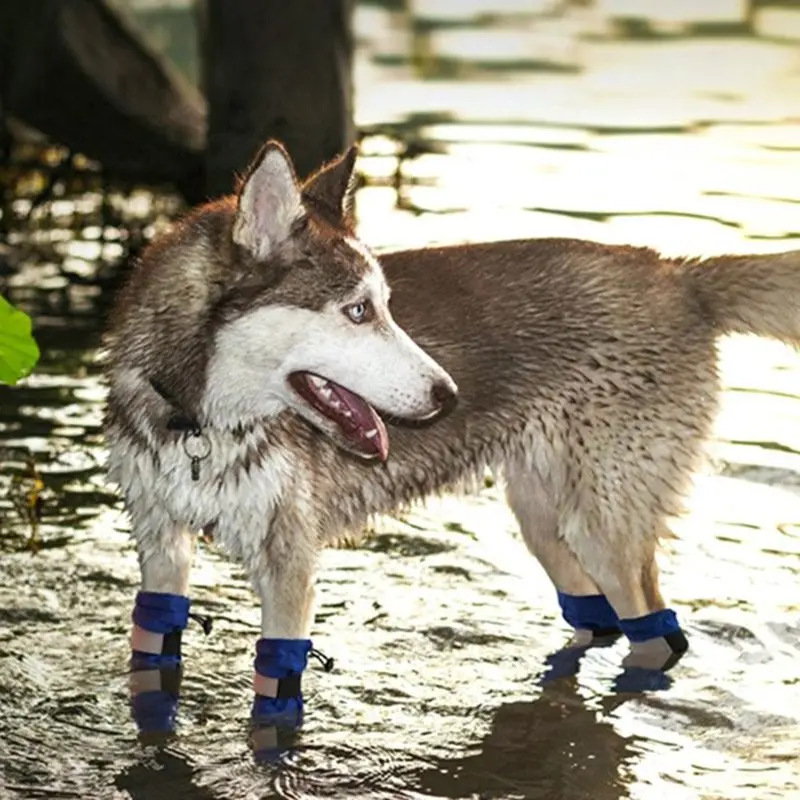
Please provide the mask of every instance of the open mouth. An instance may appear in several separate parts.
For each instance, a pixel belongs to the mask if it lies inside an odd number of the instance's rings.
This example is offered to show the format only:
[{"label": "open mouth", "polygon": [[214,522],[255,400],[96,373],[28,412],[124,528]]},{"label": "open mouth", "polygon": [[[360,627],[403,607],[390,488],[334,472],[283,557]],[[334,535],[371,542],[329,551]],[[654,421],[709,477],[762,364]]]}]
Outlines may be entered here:
[{"label": "open mouth", "polygon": [[389,439],[384,423],[372,406],[359,396],[342,386],[310,372],[293,372],[288,377],[288,382],[295,392],[326,418],[336,423],[344,437],[350,442],[359,453],[369,458],[380,458],[382,462],[387,460],[389,449]]}]

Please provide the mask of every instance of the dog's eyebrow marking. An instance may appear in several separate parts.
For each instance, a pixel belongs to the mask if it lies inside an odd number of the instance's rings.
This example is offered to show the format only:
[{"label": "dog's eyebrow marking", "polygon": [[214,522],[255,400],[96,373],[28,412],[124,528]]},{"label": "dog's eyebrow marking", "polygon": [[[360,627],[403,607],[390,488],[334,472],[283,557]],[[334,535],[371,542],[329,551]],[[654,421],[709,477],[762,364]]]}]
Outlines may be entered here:
[{"label": "dog's eyebrow marking", "polygon": [[387,305],[390,295],[390,289],[387,284],[380,263],[377,259],[361,241],[354,237],[345,237],[345,243],[353,250],[366,262],[370,269],[359,287],[359,291],[363,292],[365,288],[371,296]]},{"label": "dog's eyebrow marking", "polygon": [[362,242],[355,237],[347,236],[344,239],[345,243],[352,249],[365,261],[373,268],[382,272],[380,265],[376,258]]}]

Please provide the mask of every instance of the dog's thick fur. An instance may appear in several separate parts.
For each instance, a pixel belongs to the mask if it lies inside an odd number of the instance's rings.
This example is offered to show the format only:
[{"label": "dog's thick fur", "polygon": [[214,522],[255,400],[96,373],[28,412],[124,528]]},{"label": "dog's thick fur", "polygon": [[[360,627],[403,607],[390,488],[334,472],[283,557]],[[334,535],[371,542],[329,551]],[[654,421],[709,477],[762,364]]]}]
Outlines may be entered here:
[{"label": "dog's thick fur", "polygon": [[[378,264],[353,233],[351,207],[353,150],[298,187],[286,156],[276,144],[268,144],[236,195],[199,208],[149,248],[132,274],[111,316],[107,429],[112,477],[121,485],[139,549],[144,589],[187,594],[193,532],[205,527],[249,569],[263,605],[263,635],[302,639],[310,630],[316,552],[325,543],[362,529],[370,516],[393,511],[432,493],[469,486],[488,467],[500,472],[526,542],[560,590],[575,594],[605,593],[621,618],[635,618],[664,607],[653,554],[668,517],[677,513],[714,418],[718,395],[716,339],[727,332],[753,333],[800,345],[800,253],[669,260],[650,250],[565,239],[535,239],[390,253]],[[313,412],[286,382],[292,370],[309,370],[344,385],[377,406],[386,418],[391,448],[386,463],[357,457],[333,424]],[[193,481],[186,451],[192,436],[166,427],[176,409],[197,422],[210,449]],[[448,373],[459,389],[453,412],[420,423],[437,410],[429,395],[436,383],[453,389]],[[351,324],[339,308],[369,295],[377,316],[363,325]],[[391,294],[392,323],[381,268]]]}]

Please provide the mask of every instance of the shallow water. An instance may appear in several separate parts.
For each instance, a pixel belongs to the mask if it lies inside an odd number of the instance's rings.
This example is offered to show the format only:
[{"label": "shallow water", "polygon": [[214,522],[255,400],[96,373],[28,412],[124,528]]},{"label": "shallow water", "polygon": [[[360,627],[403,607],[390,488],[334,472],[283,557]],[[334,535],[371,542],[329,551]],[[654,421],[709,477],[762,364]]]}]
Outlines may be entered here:
[{"label": "shallow water", "polygon": [[[258,635],[259,610],[240,570],[203,542],[193,577],[195,605],[216,618],[208,639],[192,624],[185,635],[186,663],[177,736],[163,747],[139,743],[128,707],[126,636],[138,569],[119,502],[104,480],[100,423],[104,390],[94,363],[98,300],[81,289],[67,317],[51,292],[30,289],[31,279],[49,275],[47,263],[31,263],[12,285],[12,296],[35,311],[45,358],[26,386],[0,393],[0,797],[264,798],[270,797],[623,798],[717,798],[751,800],[800,796],[800,356],[775,342],[732,338],[721,345],[724,398],[709,470],[698,478],[687,515],[663,554],[664,591],[684,620],[693,647],[663,692],[624,692],[615,684],[624,644],[588,653],[577,675],[542,684],[546,658],[568,638],[543,571],[525,552],[497,487],[488,487],[476,497],[439,500],[401,520],[385,520],[365,543],[325,553],[314,642],[338,662],[332,674],[312,667],[305,680],[309,711],[304,729],[278,766],[254,760],[248,729],[252,648]],[[395,132],[412,151],[396,180],[398,139],[374,133],[366,138],[360,166],[370,179],[357,200],[363,236],[378,248],[531,235],[565,235],[653,245],[673,254],[800,248],[800,63],[795,45],[763,38],[678,38],[626,41],[598,37],[603,26],[587,11],[533,24],[516,21],[501,38],[484,28],[434,28],[413,40],[400,18],[368,6],[359,12],[358,111],[361,124]],[[27,482],[26,454],[33,454],[45,486],[37,540],[14,508]],[[65,243],[60,257],[86,258],[85,245]],[[396,57],[413,47],[421,55],[413,66]],[[558,70],[530,66],[542,52]]]}]

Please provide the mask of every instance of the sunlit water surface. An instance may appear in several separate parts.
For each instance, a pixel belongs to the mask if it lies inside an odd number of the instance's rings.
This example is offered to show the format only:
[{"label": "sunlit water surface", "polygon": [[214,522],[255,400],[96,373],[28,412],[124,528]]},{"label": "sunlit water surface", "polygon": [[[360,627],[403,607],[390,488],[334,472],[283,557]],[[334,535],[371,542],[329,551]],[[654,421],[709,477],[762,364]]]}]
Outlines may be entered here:
[{"label": "sunlit water surface", "polygon": [[[800,356],[773,342],[742,338],[721,343],[725,393],[710,465],[662,558],[664,590],[683,619],[693,646],[666,691],[634,695],[613,691],[624,644],[588,654],[578,675],[540,685],[545,658],[568,638],[545,574],[525,551],[497,486],[469,499],[446,498],[401,520],[386,520],[364,544],[325,553],[314,642],[338,661],[332,674],[311,667],[305,681],[309,713],[303,733],[280,765],[256,763],[248,743],[249,679],[260,613],[243,574],[210,546],[202,544],[193,578],[195,606],[217,618],[210,638],[191,625],[184,638],[187,657],[177,736],[163,748],[140,744],[129,715],[126,666],[129,614],[139,572],[120,504],[104,479],[100,424],[104,391],[94,360],[98,323],[86,312],[65,318],[24,285],[47,268],[36,264],[12,282],[14,297],[37,311],[44,362],[24,387],[0,391],[0,514],[0,797],[267,798],[717,798],[751,800],[800,797]],[[370,181],[357,198],[362,235],[377,248],[522,236],[561,235],[652,245],[672,254],[800,248],[800,59],[796,46],[756,38],[619,41],[579,35],[597,23],[584,14],[490,34],[483,29],[443,29],[413,44],[419,51],[451,57],[457,65],[426,81],[395,56],[413,46],[399,18],[370,7],[359,12],[358,115],[363,126],[393,125],[418,154],[398,166],[396,138],[367,136],[360,165]],[[13,512],[13,483],[30,451],[47,487],[39,548],[29,547],[29,527]],[[541,51],[560,69],[499,69],[502,60],[534,61]],[[77,310],[91,311],[94,300],[77,296]]]}]

